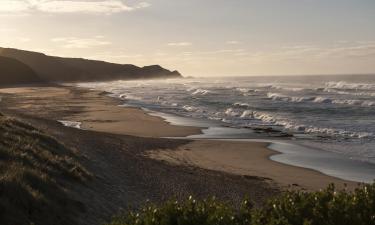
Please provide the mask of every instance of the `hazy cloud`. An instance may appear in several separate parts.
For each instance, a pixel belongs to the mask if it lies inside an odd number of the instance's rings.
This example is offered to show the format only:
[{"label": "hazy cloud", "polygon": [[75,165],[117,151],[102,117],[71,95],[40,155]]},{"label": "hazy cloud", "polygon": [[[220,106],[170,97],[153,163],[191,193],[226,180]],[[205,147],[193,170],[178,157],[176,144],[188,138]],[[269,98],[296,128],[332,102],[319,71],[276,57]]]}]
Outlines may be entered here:
[{"label": "hazy cloud", "polygon": [[89,48],[101,46],[106,46],[111,44],[111,42],[103,40],[104,39],[100,36],[97,36],[93,38],[86,38],[66,37],[60,37],[51,39],[51,41],[59,43],[63,43],[61,47],[66,48]]},{"label": "hazy cloud", "polygon": [[232,41],[227,41],[226,44],[234,45],[238,44],[242,43],[241,42],[234,40],[230,40]]},{"label": "hazy cloud", "polygon": [[23,13],[27,12],[36,11],[48,13],[86,13],[109,14],[118,13],[128,11],[132,11],[138,9],[149,7],[151,4],[145,2],[141,2],[137,4],[131,6],[127,4],[120,0],[86,0],[88,1],[82,0],[0,0],[0,13]]},{"label": "hazy cloud", "polygon": [[171,46],[190,46],[193,44],[189,42],[176,42],[174,43],[169,43],[166,45]]}]

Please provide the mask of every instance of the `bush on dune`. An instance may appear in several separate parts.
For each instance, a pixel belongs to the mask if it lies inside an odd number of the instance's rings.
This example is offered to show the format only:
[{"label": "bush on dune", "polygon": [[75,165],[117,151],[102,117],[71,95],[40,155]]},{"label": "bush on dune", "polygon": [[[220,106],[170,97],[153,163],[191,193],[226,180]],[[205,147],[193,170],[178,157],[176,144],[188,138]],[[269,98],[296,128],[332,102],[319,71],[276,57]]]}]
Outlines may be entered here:
[{"label": "bush on dune", "polygon": [[198,201],[191,198],[183,202],[169,201],[159,206],[150,204],[144,207],[138,212],[129,212],[115,218],[109,225],[219,225],[370,225],[375,224],[375,184],[370,185],[361,185],[355,191],[351,192],[343,190],[336,190],[332,184],[324,190],[316,192],[288,191],[275,198],[270,200],[262,208],[254,208],[250,202],[245,199],[240,209],[236,209],[225,203],[213,199]]},{"label": "bush on dune", "polygon": [[90,177],[89,173],[79,164],[74,153],[52,138],[46,135],[29,125],[13,119],[0,115],[0,225],[47,224],[75,224],[74,215],[81,210],[80,203],[69,198],[65,186],[69,183],[81,183]]}]

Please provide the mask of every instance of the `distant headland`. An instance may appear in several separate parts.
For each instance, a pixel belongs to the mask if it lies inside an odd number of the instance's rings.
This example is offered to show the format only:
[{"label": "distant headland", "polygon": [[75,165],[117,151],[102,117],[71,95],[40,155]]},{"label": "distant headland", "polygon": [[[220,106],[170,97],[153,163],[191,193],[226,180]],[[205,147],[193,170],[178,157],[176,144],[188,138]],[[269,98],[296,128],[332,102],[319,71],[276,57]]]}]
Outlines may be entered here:
[{"label": "distant headland", "polygon": [[46,55],[42,53],[9,48],[0,48],[0,85],[17,84],[21,84],[33,82],[79,82],[100,81],[123,80],[146,79],[155,79],[178,78],[183,76],[177,71],[171,71],[164,68],[159,65],[155,65],[140,67],[130,64],[121,64],[111,63],[103,61],[91,60],[80,58],[66,58]]}]

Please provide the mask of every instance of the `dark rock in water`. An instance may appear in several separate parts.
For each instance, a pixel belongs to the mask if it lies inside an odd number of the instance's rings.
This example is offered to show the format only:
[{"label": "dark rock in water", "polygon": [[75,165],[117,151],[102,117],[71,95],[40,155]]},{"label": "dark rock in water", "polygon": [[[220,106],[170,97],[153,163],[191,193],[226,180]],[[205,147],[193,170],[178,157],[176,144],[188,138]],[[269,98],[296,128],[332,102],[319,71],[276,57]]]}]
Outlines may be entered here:
[{"label": "dark rock in water", "polygon": [[66,58],[50,56],[40,53],[7,48],[0,48],[0,56],[3,56],[16,59],[21,62],[29,66],[41,78],[47,81],[56,82],[70,82],[93,81],[129,80],[134,79],[154,79],[158,78],[162,79],[167,78],[178,78],[183,76],[177,71],[170,71],[158,65],[156,65],[141,67],[129,64],[118,64],[101,61],[78,58]]},{"label": "dark rock in water", "polygon": [[282,131],[274,129],[270,127],[261,128],[257,127],[252,129],[257,132],[268,133],[281,133]]},{"label": "dark rock in water", "polygon": [[15,59],[0,56],[0,85],[6,85],[27,84],[41,82],[41,80],[37,75],[30,67],[19,61]]},{"label": "dark rock in water", "polygon": [[281,134],[277,136],[279,137],[294,137],[294,135],[289,133],[281,133]]},{"label": "dark rock in water", "polygon": [[250,129],[254,130],[255,133],[264,134],[268,134],[269,136],[276,137],[293,137],[293,134],[287,133],[280,130],[275,129],[271,127],[257,127],[253,128],[249,127]]}]

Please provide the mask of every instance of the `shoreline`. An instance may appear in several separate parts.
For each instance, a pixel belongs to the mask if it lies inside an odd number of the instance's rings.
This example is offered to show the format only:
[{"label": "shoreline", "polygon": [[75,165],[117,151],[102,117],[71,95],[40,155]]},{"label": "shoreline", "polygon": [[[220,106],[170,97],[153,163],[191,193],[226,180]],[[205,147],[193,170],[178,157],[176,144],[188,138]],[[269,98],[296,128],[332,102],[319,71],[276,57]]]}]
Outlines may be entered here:
[{"label": "shoreline", "polygon": [[[20,98],[24,97],[24,100],[18,99],[18,105],[9,108],[20,111],[25,110],[38,116],[44,113],[45,116],[56,121],[60,120],[75,121],[82,123],[82,129],[86,130],[123,135],[158,138],[166,137],[187,136],[202,133],[202,128],[190,126],[178,126],[171,124],[164,119],[154,115],[150,115],[145,111],[139,108],[129,107],[119,107],[120,100],[107,96],[102,92],[73,87],[44,87],[42,92],[39,88],[20,88],[0,89],[0,93],[4,93],[16,95]],[[317,172],[273,161],[269,157],[277,152],[269,149],[264,144],[247,142],[243,143],[225,142],[225,148],[217,147],[224,142],[208,142],[204,140],[193,140],[189,148],[191,149],[189,157],[190,163],[184,166],[195,165],[200,168],[242,176],[261,177],[268,181],[271,179],[278,185],[285,187],[289,184],[309,190],[316,190],[324,187],[329,183],[336,183],[339,187],[346,183],[351,187],[355,186],[355,182],[345,181]],[[245,155],[248,161],[237,161],[232,159],[228,165],[224,164],[227,162],[221,160],[220,156],[225,156],[226,159],[231,156],[240,159]],[[197,159],[192,160],[196,153],[202,154],[208,161]],[[176,149],[168,149],[177,157],[181,148]],[[296,174],[299,176],[289,180],[289,174]],[[227,169],[234,165],[241,168]],[[49,106],[50,110],[44,108],[46,104]],[[280,170],[284,171],[284,175],[279,174]],[[234,146],[240,147],[240,150],[234,149]],[[262,164],[270,166],[268,168],[262,166]],[[202,145],[206,151],[202,152]],[[252,161],[253,165],[249,165],[249,161]],[[67,95],[73,95],[69,99]],[[225,151],[225,149],[231,149],[231,151]],[[51,97],[51,101],[46,99]]]},{"label": "shoreline", "polygon": [[[357,160],[353,160],[343,155],[325,150],[302,146],[292,140],[284,139],[272,139],[271,137],[251,138],[245,136],[253,136],[253,132],[248,129],[243,129],[227,127],[219,127],[213,122],[208,122],[201,119],[188,118],[184,118],[177,115],[172,115],[160,112],[157,112],[146,109],[145,111],[152,116],[157,116],[162,118],[172,126],[199,126],[201,133],[184,137],[173,137],[177,139],[200,141],[207,141],[242,142],[246,142],[250,145],[253,143],[267,143],[266,150],[274,152],[267,159],[274,162],[289,166],[313,171],[325,176],[331,177],[334,184],[339,184],[342,188],[344,183],[350,188],[354,189],[358,183],[372,183],[374,179],[375,165],[370,163]],[[331,160],[323,164],[319,162],[326,161]],[[230,138],[231,134],[234,137]],[[242,175],[240,173],[235,174]],[[317,187],[316,183],[314,186]]]},{"label": "shoreline", "polygon": [[193,166],[205,169],[224,172],[246,177],[249,179],[260,179],[270,183],[274,183],[283,189],[296,188],[311,191],[321,189],[332,183],[340,189],[345,188],[352,190],[357,187],[357,183],[327,175],[313,169],[284,164],[270,159],[273,156],[283,154],[267,147],[273,143],[267,142],[244,142],[221,140],[196,140],[186,145],[181,146],[174,150],[161,150],[151,151],[147,153],[148,157],[176,165]]}]

